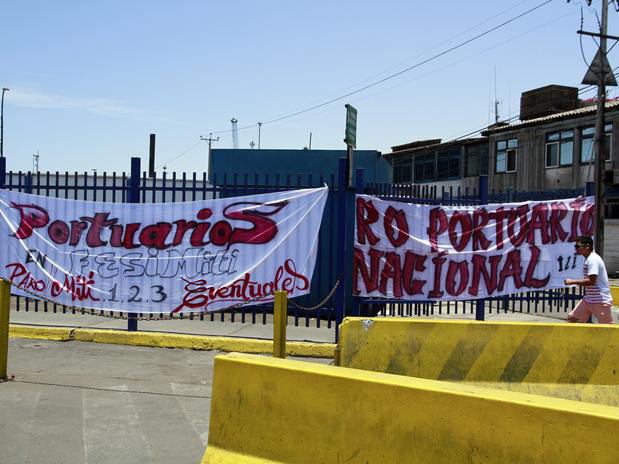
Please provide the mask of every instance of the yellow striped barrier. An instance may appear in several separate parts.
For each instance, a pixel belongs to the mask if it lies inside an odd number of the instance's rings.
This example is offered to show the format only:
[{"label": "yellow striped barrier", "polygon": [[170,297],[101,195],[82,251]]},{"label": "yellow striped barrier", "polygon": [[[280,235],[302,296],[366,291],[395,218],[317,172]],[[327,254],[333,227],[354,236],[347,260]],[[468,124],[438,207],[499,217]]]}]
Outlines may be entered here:
[{"label": "yellow striped barrier", "polygon": [[619,406],[619,326],[593,324],[551,324],[539,323],[415,320],[399,318],[346,318],[340,328],[340,366],[438,380],[451,381],[598,403],[613,406]]},{"label": "yellow striped barrier", "polygon": [[607,464],[619,462],[619,449],[616,445],[616,434],[619,429],[619,408],[437,381],[267,357],[235,353],[216,356],[215,363],[209,436],[202,464],[289,463],[307,464],[324,463],[498,463],[570,463]]},{"label": "yellow striped barrier", "polygon": [[340,329],[341,366],[447,381],[471,381],[619,385],[619,328],[611,325],[562,323],[556,324],[537,323],[416,320],[397,318],[346,318]]}]

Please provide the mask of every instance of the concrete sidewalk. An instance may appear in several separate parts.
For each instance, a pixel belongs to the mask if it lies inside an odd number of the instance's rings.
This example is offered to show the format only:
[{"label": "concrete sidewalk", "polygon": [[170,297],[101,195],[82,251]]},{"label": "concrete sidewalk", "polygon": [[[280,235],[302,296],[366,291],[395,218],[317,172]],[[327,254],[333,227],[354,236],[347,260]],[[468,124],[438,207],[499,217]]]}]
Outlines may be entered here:
[{"label": "concrete sidewalk", "polygon": [[[56,464],[147,464],[194,464],[200,462],[206,446],[209,428],[210,402],[214,358],[219,352],[151,348],[78,342],[67,343],[44,340],[10,339],[8,375],[15,375],[15,380],[0,384],[0,463],[5,464],[45,463]],[[302,358],[306,361],[329,363],[327,359]]]},{"label": "concrete sidewalk", "polygon": [[[272,316],[268,315],[267,324],[262,324],[262,318],[258,319],[255,325],[251,323],[251,318],[246,319],[246,323],[215,320],[215,321],[206,320],[202,321],[198,319],[138,321],[138,330],[146,331],[215,336],[225,336],[242,338],[273,339],[273,333]],[[10,324],[19,324],[106,329],[127,330],[127,321],[99,316],[78,314],[24,311],[11,311]],[[334,343],[335,335],[334,326],[327,328],[326,321],[321,321],[321,328],[315,327],[317,321],[309,320],[313,327],[294,326],[294,318],[290,317],[287,329],[287,340],[292,341],[308,341],[324,343]]]}]

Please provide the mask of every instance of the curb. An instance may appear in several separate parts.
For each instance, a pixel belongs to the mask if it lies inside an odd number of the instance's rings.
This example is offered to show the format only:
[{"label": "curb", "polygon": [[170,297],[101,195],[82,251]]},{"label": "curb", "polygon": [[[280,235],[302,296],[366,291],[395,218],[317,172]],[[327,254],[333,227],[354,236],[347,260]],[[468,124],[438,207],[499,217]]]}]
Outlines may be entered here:
[{"label": "curb", "polygon": [[[74,341],[167,348],[175,348],[199,350],[212,350],[260,354],[273,354],[273,341],[257,339],[177,334],[152,332],[131,332],[115,330],[86,329],[82,328],[45,327],[9,324],[9,338],[41,339],[59,341]],[[336,344],[324,343],[291,341],[286,343],[286,354],[290,356],[327,358],[334,358]]]}]

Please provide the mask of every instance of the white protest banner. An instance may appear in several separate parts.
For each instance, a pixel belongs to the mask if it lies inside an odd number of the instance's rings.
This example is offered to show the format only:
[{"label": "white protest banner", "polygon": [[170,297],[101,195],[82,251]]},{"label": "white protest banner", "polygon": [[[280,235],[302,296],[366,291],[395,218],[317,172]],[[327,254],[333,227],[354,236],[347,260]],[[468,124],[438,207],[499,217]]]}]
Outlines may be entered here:
[{"label": "white protest banner", "polygon": [[319,230],[328,190],[324,187],[233,198],[176,203],[144,204],[123,204],[67,200],[0,190],[0,277],[11,281],[18,289],[54,302],[86,308],[149,313],[205,312],[245,303],[256,304],[274,300],[274,290],[286,290],[291,298],[309,293],[316,257]]},{"label": "white protest banner", "polygon": [[407,300],[458,300],[500,296],[514,293],[564,287],[564,278],[581,278],[583,261],[575,254],[574,241],[578,235],[594,235],[594,198],[581,198],[549,201],[450,207],[385,201],[373,196],[357,195],[353,274],[353,294],[357,296]]}]

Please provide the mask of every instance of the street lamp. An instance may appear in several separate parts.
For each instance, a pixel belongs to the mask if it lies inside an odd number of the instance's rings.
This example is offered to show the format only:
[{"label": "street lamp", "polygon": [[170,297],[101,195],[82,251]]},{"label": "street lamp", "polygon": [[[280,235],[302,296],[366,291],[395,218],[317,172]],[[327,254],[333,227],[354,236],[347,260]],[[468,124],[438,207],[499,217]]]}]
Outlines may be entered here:
[{"label": "street lamp", "polygon": [[2,88],[1,100],[0,107],[0,158],[4,157],[3,152],[3,115],[4,97],[4,93],[10,89],[6,88]]}]

